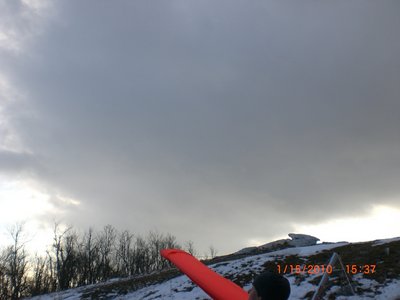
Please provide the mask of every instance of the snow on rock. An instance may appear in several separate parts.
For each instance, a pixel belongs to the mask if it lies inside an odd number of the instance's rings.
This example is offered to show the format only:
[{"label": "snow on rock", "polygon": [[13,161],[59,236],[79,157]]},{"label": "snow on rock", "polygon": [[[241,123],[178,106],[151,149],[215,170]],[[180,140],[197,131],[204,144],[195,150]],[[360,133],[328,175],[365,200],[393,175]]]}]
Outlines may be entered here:
[{"label": "snow on rock", "polygon": [[318,238],[309,235],[303,234],[299,234],[289,233],[289,237],[293,239],[289,241],[289,245],[291,245],[297,247],[309,246],[316,245],[319,240]]},{"label": "snow on rock", "polygon": [[396,241],[400,241],[400,237],[396,237],[394,238],[384,239],[376,240],[373,242],[373,246],[376,246],[384,244],[389,243]]},{"label": "snow on rock", "polygon": [[264,252],[269,250],[273,250],[287,246],[288,247],[299,247],[316,245],[320,239],[310,235],[302,234],[289,233],[288,236],[292,239],[282,239],[267,243],[263,245],[256,247],[251,247],[243,248],[234,254],[247,254],[254,253],[258,251],[262,251]]}]

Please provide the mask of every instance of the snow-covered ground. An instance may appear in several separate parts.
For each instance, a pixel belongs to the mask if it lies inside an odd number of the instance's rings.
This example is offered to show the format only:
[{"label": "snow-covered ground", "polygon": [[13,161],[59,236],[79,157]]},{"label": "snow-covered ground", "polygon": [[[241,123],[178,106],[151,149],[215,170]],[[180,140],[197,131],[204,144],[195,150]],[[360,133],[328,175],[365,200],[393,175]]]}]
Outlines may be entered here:
[{"label": "snow-covered ground", "polygon": [[375,240],[374,242],[374,246],[385,244],[396,241],[400,241],[400,237],[394,237],[396,238],[385,239]]},{"label": "snow-covered ground", "polygon": [[[290,255],[296,255],[300,257],[307,257],[325,250],[329,250],[349,244],[344,242],[343,243],[325,244],[304,247],[290,248],[258,255],[250,256],[241,259],[225,262],[217,263],[210,266],[213,270],[222,275],[229,278],[238,278],[238,276],[253,276],[263,271],[264,269],[263,265],[267,262],[283,258]],[[107,294],[107,299],[118,299],[122,300],[135,299],[178,299],[182,300],[207,299],[211,298],[206,294],[186,276],[182,275],[159,284],[154,284],[124,295],[118,295],[117,291]],[[353,300],[364,299],[381,299],[396,300],[400,299],[400,273],[398,279],[389,280],[382,285],[374,280],[365,279],[361,274],[353,275],[353,282],[356,281],[359,287],[367,291],[361,296],[337,296],[336,299],[344,300],[345,299]],[[322,274],[307,274],[301,282],[295,274],[285,274],[291,285],[291,294],[290,299],[304,299],[306,294],[310,295],[317,287],[315,283],[309,283],[312,279]],[[76,289],[32,298],[32,300],[48,300],[61,299],[76,300],[81,299],[85,291],[88,287],[82,287]],[[342,287],[335,286],[328,290],[326,295],[333,293]],[[377,244],[389,243],[398,239],[382,240],[376,241]],[[244,286],[246,290],[251,288],[251,282]]]}]

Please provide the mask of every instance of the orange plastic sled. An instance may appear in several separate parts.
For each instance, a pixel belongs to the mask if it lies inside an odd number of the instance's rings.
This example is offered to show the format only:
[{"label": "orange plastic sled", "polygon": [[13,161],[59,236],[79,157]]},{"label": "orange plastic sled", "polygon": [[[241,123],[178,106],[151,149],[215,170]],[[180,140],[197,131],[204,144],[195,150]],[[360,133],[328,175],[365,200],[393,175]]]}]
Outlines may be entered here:
[{"label": "orange plastic sled", "polygon": [[213,300],[248,300],[248,293],[239,286],[229,280],[214,272],[190,254],[178,249],[165,249],[160,251],[161,255],[171,262],[209,295]]}]

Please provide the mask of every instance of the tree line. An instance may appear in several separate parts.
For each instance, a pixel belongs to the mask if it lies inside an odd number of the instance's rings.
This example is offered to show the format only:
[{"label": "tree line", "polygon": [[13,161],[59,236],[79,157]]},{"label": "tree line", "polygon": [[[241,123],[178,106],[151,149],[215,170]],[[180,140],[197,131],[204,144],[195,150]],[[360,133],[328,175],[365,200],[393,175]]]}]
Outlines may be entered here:
[{"label": "tree line", "polygon": [[[82,234],[78,234],[72,227],[62,228],[58,224],[54,224],[53,241],[44,255],[32,257],[26,250],[26,242],[22,239],[23,225],[16,225],[10,232],[13,243],[7,247],[2,249],[0,253],[0,300],[7,299],[19,299],[23,297],[38,295],[105,281],[112,278],[139,275],[162,270],[171,266],[168,262],[160,256],[160,250],[166,248],[175,248],[184,249],[192,254],[197,255],[192,242],[188,241],[183,248],[177,241],[176,237],[170,234],[162,234],[156,231],[152,231],[145,237],[131,233],[126,230],[120,232],[110,225],[105,226],[102,230],[98,232],[91,228]],[[216,250],[211,245],[210,252],[211,257],[215,256]]]}]

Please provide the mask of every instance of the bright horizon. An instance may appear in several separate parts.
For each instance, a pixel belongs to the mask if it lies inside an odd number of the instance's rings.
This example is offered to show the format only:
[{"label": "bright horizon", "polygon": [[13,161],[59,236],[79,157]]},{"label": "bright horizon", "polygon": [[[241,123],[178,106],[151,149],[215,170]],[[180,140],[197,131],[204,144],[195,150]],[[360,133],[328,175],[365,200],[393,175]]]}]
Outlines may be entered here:
[{"label": "bright horizon", "polygon": [[[0,199],[9,199],[1,204],[8,210],[0,210],[0,228],[2,229],[0,237],[0,245],[7,245],[11,240],[7,230],[18,223],[24,225],[24,235],[27,241],[26,245],[28,250],[32,253],[44,254],[51,245],[53,237],[53,224],[40,223],[40,216],[57,209],[48,201],[49,196],[42,192],[28,185],[24,188],[22,182],[16,182],[5,184],[4,181],[0,189]],[[349,217],[345,218],[340,218],[310,225],[306,224],[293,224],[293,233],[299,233],[311,235],[320,239],[320,242],[359,242],[398,237],[398,233],[400,214],[400,210],[391,208],[386,206],[374,206],[370,215],[354,218]],[[253,246],[259,246],[275,240],[289,238],[283,235],[269,238],[265,237],[254,238],[242,241],[242,248]],[[226,248],[226,249],[213,245],[218,251],[219,255],[227,254],[235,252],[241,249]],[[200,256],[207,252],[208,248],[202,248],[198,250]],[[362,228],[363,232],[357,231],[353,231],[354,228]],[[72,224],[66,224],[61,222],[59,226],[68,226]],[[82,231],[88,230],[86,228],[73,228]],[[10,211],[19,212],[14,215],[10,214]],[[119,228],[119,230],[130,230],[130,228]],[[168,233],[175,234],[172,232],[162,232],[162,230],[158,229],[161,233]],[[185,241],[177,238],[179,242],[184,243]],[[74,205],[78,206],[80,204],[75,202]],[[61,220],[53,220],[58,223]],[[100,231],[103,228],[95,228]]]}]

